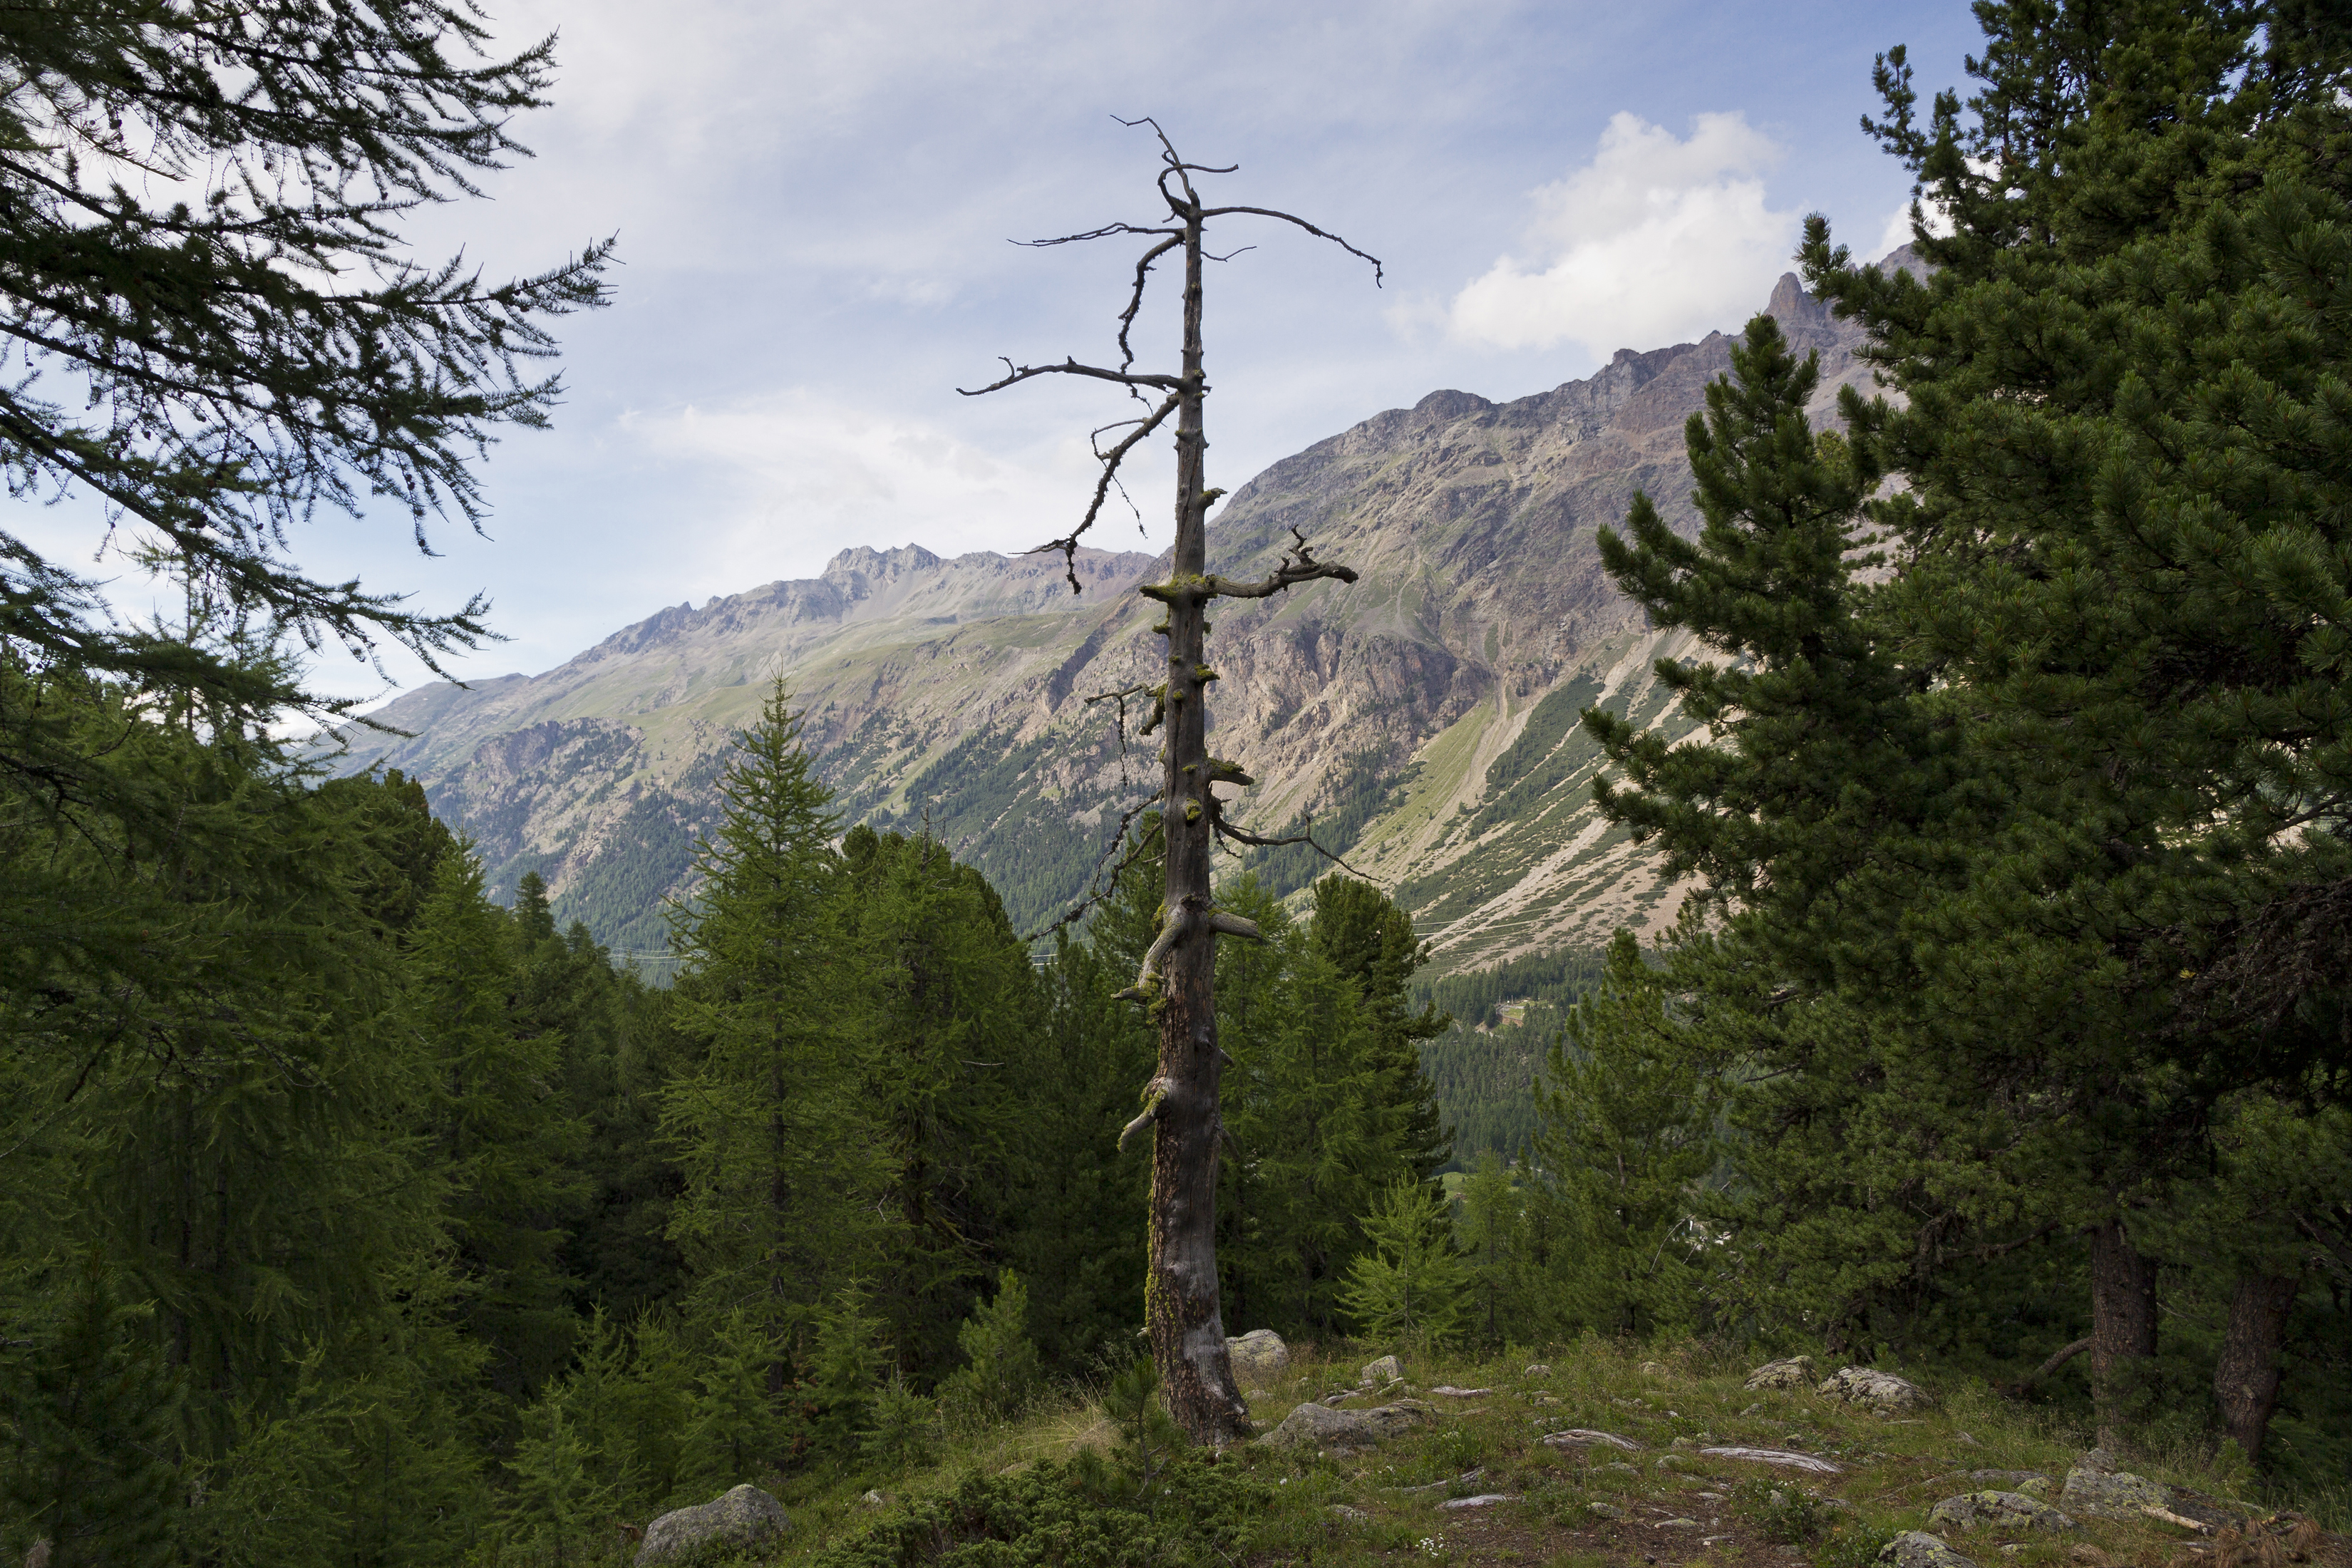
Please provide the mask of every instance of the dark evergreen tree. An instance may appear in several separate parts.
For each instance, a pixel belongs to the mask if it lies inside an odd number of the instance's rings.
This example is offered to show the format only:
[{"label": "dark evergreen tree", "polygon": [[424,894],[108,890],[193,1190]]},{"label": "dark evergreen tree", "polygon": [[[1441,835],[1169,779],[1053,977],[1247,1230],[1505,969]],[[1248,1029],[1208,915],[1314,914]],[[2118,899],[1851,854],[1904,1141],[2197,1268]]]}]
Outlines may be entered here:
[{"label": "dark evergreen tree", "polygon": [[975,869],[956,864],[938,841],[858,827],[845,837],[845,939],[862,970],[856,989],[835,999],[862,1016],[863,1098],[879,1127],[887,1161],[890,1226],[882,1238],[874,1304],[907,1371],[928,1384],[946,1373],[956,1357],[957,1333],[991,1273],[989,1261],[1002,1241],[1008,1176],[1022,1152],[1025,1089],[1042,1078],[1040,1010],[1034,971],[993,889]]},{"label": "dark evergreen tree", "polygon": [[411,1016],[430,1054],[432,1091],[427,1130],[441,1178],[447,1184],[450,1226],[466,1289],[460,1318],[488,1350],[491,1384],[509,1400],[520,1401],[565,1363],[571,1354],[573,1315],[560,1262],[565,1231],[584,1208],[587,1184],[576,1169],[585,1129],[561,1091],[563,1041],[552,1033],[520,1034],[509,1008],[516,981],[507,917],[484,892],[481,866],[464,844],[440,860],[434,887],[409,937],[405,971]]},{"label": "dark evergreen tree", "polygon": [[731,1344],[752,1333],[766,1346],[762,1397],[780,1403],[813,1342],[825,1300],[872,1267],[877,1228],[872,1205],[887,1175],[876,1110],[865,1100],[858,1020],[844,1008],[860,995],[860,966],[844,941],[844,876],[829,793],[814,776],[782,684],[763,702],[760,721],[737,739],[737,756],[721,781],[722,822],[698,856],[700,882],[691,904],[675,909],[676,942],[684,964],[671,1005],[673,1026],[691,1046],[693,1064],[664,1088],[664,1127],[681,1145],[688,1185],[672,1212],[671,1231],[693,1269],[694,1310],[705,1324],[730,1324]]}]

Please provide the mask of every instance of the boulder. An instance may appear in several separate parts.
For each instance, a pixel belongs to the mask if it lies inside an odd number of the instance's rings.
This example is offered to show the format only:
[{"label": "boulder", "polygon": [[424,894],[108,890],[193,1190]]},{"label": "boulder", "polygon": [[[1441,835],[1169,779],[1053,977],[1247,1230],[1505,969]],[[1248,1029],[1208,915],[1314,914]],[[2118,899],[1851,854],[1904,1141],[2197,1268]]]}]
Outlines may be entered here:
[{"label": "boulder", "polygon": [[2111,1457],[2095,1448],[2068,1470],[2059,1504],[2074,1514],[2110,1520],[2140,1520],[2147,1507],[2164,1508],[2169,1500],[2166,1486],[2135,1474],[2115,1470]]},{"label": "boulder", "polygon": [[1768,1363],[1751,1371],[1745,1381],[1747,1390],[1782,1389],[1800,1389],[1811,1386],[1820,1375],[1811,1357],[1801,1355]]},{"label": "boulder", "polygon": [[1286,1343],[1273,1330],[1260,1329],[1226,1340],[1232,1369],[1237,1381],[1265,1386],[1287,1371],[1290,1356]]},{"label": "boulder", "polygon": [[1433,1409],[1422,1402],[1407,1400],[1363,1411],[1341,1411],[1313,1402],[1297,1405],[1276,1428],[1256,1440],[1261,1444],[1279,1449],[1318,1448],[1357,1448],[1372,1447],[1412,1427],[1434,1419]]},{"label": "boulder", "polygon": [[1552,1371],[1547,1363],[1530,1363],[1524,1371],[1523,1375],[1530,1377],[1548,1377]]},{"label": "boulder", "polygon": [[1927,1408],[1934,1403],[1925,1391],[1902,1377],[1871,1368],[1847,1367],[1833,1373],[1818,1386],[1816,1393],[1821,1396],[1882,1415],[1906,1414]]},{"label": "boulder", "polygon": [[1391,1353],[1366,1364],[1361,1370],[1360,1376],[1360,1387],[1371,1387],[1381,1384],[1401,1380],[1404,1374],[1401,1360]]},{"label": "boulder", "polygon": [[660,1515],[647,1527],[642,1545],[634,1561],[637,1568],[646,1568],[679,1557],[707,1545],[739,1551],[754,1547],[782,1534],[791,1527],[787,1514],[774,1497],[747,1483],[736,1487],[712,1501]]},{"label": "boulder", "polygon": [[1465,1498],[1443,1500],[1437,1505],[1441,1510],[1454,1510],[1486,1507],[1496,1503],[1512,1500],[1511,1494],[1489,1493]]},{"label": "boulder", "polygon": [[1888,1568],[1978,1568],[1974,1561],[1955,1551],[1933,1534],[1916,1531],[1899,1533],[1881,1550],[1875,1562]]},{"label": "boulder", "polygon": [[2051,1532],[2075,1528],[2074,1519],[2046,1503],[2021,1493],[1999,1490],[1980,1490],[1950,1497],[1937,1503],[1929,1513],[1929,1523],[1967,1531],[1987,1526],[2022,1527]]}]

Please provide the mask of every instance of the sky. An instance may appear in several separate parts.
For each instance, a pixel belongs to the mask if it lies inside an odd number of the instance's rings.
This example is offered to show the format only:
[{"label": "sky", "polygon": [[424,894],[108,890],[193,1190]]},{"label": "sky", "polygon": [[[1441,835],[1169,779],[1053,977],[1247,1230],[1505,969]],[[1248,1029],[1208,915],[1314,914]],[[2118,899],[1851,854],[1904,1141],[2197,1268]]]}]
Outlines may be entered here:
[{"label": "sky", "polygon": [[[482,590],[505,640],[454,662],[459,677],[541,671],[656,609],[816,573],[842,548],[917,543],[942,554],[1027,549],[1066,530],[1091,491],[1087,431],[1123,414],[1114,388],[1053,378],[979,398],[959,395],[1016,362],[1105,357],[1139,242],[1128,237],[1041,250],[1007,243],[1164,216],[1152,188],[1157,143],[1114,117],[1156,116],[1188,160],[1241,167],[1202,182],[1212,200],[1290,210],[1381,258],[1386,278],[1328,243],[1264,220],[1227,219],[1212,245],[1255,247],[1209,270],[1205,310],[1211,482],[1230,489],[1279,458],[1442,387],[1507,400],[1589,374],[1620,347],[1648,349],[1739,327],[1787,269],[1803,215],[1820,210],[1857,253],[1882,254],[1907,236],[1908,175],[1861,132],[1875,53],[1906,43],[1923,89],[1957,83],[1976,35],[1964,1],[1628,0],[1264,1],[871,0],[823,5],[728,0],[488,0],[500,39],[560,35],[554,101],[514,127],[534,153],[410,226],[420,258],[462,250],[492,276],[544,268],[594,237],[617,237],[612,307],[562,323],[564,398],[551,431],[507,434],[481,472],[492,512],[479,533],[443,521],[420,557],[403,515],[315,521],[291,541],[301,564],[448,609]],[[70,506],[29,521],[26,532],[136,609],[139,587]],[[1107,514],[1087,542],[1158,551],[1169,542],[1165,444],[1133,476],[1140,517]],[[312,672],[320,690],[373,698],[430,679],[414,659],[387,649],[383,673],[331,654]],[[1137,334],[1142,368],[1174,367],[1173,310],[1148,310]]]}]

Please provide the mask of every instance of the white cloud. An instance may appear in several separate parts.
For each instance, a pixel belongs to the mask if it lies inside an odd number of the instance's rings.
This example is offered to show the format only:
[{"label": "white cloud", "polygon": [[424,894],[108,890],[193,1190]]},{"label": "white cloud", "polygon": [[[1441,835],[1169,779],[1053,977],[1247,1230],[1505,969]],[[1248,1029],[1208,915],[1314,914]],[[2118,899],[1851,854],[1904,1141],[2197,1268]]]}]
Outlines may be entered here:
[{"label": "white cloud", "polygon": [[1651,347],[1738,325],[1787,266],[1799,225],[1796,212],[1769,209],[1760,174],[1780,161],[1783,149],[1737,113],[1698,115],[1686,140],[1623,111],[1612,118],[1591,163],[1533,194],[1538,213],[1529,230],[1530,257],[1506,256],[1455,297],[1449,315],[1459,338],[1505,348],[1539,348],[1572,342],[1600,358],[1622,346]]},{"label": "white cloud", "polygon": [[[1095,470],[1081,439],[1063,439],[1016,456],[989,451],[919,420],[867,410],[797,388],[709,408],[690,405],[672,413],[626,415],[620,424],[652,457],[721,476],[722,515],[692,543],[718,582],[711,591],[734,591],[767,576],[807,574],[835,551],[850,545],[916,542],[944,554],[1031,545],[1077,521]],[[1087,540],[1113,549],[1134,547],[1131,520],[1123,527],[1098,526]]]}]

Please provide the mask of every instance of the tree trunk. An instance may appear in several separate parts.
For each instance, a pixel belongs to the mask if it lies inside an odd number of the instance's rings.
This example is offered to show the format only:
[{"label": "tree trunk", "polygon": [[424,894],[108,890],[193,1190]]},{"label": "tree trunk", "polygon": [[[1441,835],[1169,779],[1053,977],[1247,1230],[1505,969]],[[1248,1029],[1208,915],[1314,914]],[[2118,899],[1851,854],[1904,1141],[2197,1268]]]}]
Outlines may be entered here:
[{"label": "tree trunk", "polygon": [[1176,443],[1178,461],[1177,529],[1167,610],[1163,827],[1166,849],[1164,921],[1181,918],[1181,929],[1165,957],[1157,1006],[1160,1036],[1146,1303],[1149,1334],[1169,1412],[1196,1442],[1219,1445],[1248,1436],[1250,1424],[1231,1370],[1221,1314],[1214,1235],[1221,1122],[1221,1068],[1213,992],[1215,934],[1210,926],[1212,827],[1205,731],[1207,596],[1183,589],[1205,578],[1205,441],[1202,425],[1201,221],[1196,212],[1185,224],[1182,384]]},{"label": "tree trunk", "polygon": [[2251,1462],[2259,1453],[2276,1405],[2281,1378],[2278,1362],[2287,1321],[2301,1285],[2294,1276],[2246,1275],[2239,1279],[2232,1298],[2227,1327],[2212,1382],[2226,1431]]},{"label": "tree trunk", "polygon": [[2125,1436],[2144,1415],[2158,1348],[2157,1263],[2133,1247],[2120,1218],[2108,1218],[2093,1229],[2091,1239],[2094,1387],[2099,1445],[2112,1451],[2121,1448]]}]

